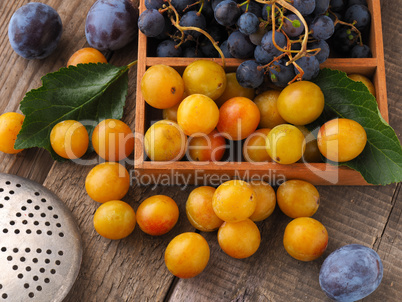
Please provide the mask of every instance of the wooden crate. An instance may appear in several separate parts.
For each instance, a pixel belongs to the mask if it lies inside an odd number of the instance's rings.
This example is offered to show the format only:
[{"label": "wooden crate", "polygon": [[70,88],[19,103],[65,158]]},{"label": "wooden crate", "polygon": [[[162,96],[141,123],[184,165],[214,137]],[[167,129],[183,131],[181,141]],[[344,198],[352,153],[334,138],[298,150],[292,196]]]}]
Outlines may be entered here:
[{"label": "wooden crate", "polygon": [[[273,163],[223,162],[192,162],[184,160],[172,163],[149,161],[146,157],[143,144],[141,139],[150,125],[150,120],[162,119],[162,110],[156,110],[146,104],[139,88],[142,77],[148,67],[158,64],[167,64],[180,72],[195,59],[187,58],[169,58],[147,57],[147,38],[139,31],[137,79],[136,112],[136,118],[135,131],[138,136],[135,146],[135,161],[134,165],[137,181],[144,183],[181,184],[216,185],[231,178],[240,178],[245,180],[262,179],[269,182],[273,185],[277,185],[285,179],[299,179],[306,180],[316,185],[367,185],[360,173],[345,167],[337,167],[323,163],[313,163],[309,164],[297,163],[290,165],[284,165]],[[388,111],[386,90],[384,58],[381,23],[380,0],[368,0],[368,5],[372,18],[369,42],[373,55],[372,59],[364,59],[329,58],[322,66],[334,69],[338,69],[348,73],[359,73],[367,76],[372,79],[376,89],[376,97],[380,111],[384,119],[388,122]],[[233,72],[242,61],[237,59],[226,59],[226,72]],[[140,0],[140,13],[146,9],[143,0]],[[220,64],[221,59],[210,59]]]}]

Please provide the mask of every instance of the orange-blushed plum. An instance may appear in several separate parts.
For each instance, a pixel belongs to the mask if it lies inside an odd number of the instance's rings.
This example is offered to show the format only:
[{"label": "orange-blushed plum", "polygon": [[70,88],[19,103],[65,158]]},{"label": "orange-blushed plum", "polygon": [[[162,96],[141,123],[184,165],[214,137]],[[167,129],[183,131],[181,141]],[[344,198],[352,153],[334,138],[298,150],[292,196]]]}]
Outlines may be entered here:
[{"label": "orange-blushed plum", "polygon": [[261,221],[269,217],[273,212],[275,208],[276,202],[276,195],[274,190],[271,185],[263,181],[252,181],[250,183],[255,193],[257,202],[255,211],[253,213],[249,218],[254,221]]},{"label": "orange-blushed plum", "polygon": [[285,229],[283,243],[286,251],[294,258],[301,261],[311,261],[317,259],[323,254],[327,247],[328,241],[328,234],[326,228],[318,221],[309,217],[302,217],[292,220]]},{"label": "orange-blushed plum", "polygon": [[322,125],[318,133],[317,138],[318,147],[322,155],[328,159],[337,162],[344,162],[349,161],[357,157],[364,150],[367,140],[366,130],[357,122],[353,120],[341,118],[342,119],[334,119],[329,121]]},{"label": "orange-blushed plum", "polygon": [[280,115],[278,111],[277,104],[278,98],[281,92],[277,90],[268,90],[256,96],[253,101],[254,101],[260,111],[261,117],[259,125],[259,128],[268,128],[272,129],[274,127],[278,125],[287,123]]},{"label": "orange-blushed plum", "polygon": [[133,133],[128,125],[120,120],[114,119],[107,119],[100,122],[95,128],[92,135],[92,143],[96,153],[105,160],[110,161],[118,161],[122,160],[126,158],[133,152],[134,148],[134,137]]},{"label": "orange-blushed plum", "polygon": [[305,151],[302,157],[299,161],[299,162],[303,162],[314,163],[322,162],[321,154],[319,150],[316,137],[304,126],[296,126],[303,134],[305,138],[306,145],[305,147]]},{"label": "orange-blushed plum", "polygon": [[221,160],[226,150],[226,140],[218,131],[214,130],[207,135],[196,137],[190,137],[188,144],[188,152],[187,156],[190,161],[217,161]]},{"label": "orange-blushed plum", "polygon": [[137,210],[137,222],[141,230],[146,233],[153,236],[157,236],[165,234],[173,228],[177,222],[179,217],[179,210],[177,205],[175,201],[171,198],[167,196],[163,195],[156,195],[148,198],[143,201],[140,205]]},{"label": "orange-blushed plum", "polygon": [[223,251],[230,256],[234,258],[241,259],[249,257],[253,255],[257,251],[261,241],[261,237],[259,229],[253,221],[249,219],[247,219],[237,222],[224,222],[221,226],[218,231],[218,242]]},{"label": "orange-blushed plum", "polygon": [[182,278],[191,278],[196,276],[204,270],[208,263],[210,256],[210,250],[207,241],[199,234],[192,232],[187,232],[179,235],[172,239],[166,248],[164,257],[166,266],[171,273],[177,277]]},{"label": "orange-blushed plum", "polygon": [[177,111],[180,104],[180,102],[175,105],[171,107],[164,109],[162,114],[164,119],[169,120],[176,122],[177,122]]},{"label": "orange-blushed plum", "polygon": [[177,113],[177,121],[179,125],[182,129],[186,135],[193,136],[200,136],[211,133],[215,128],[218,122],[219,118],[219,108],[213,100],[207,96],[200,94],[192,94],[185,98],[180,104]]},{"label": "orange-blushed plum", "polygon": [[315,214],[318,209],[320,201],[320,196],[318,191],[315,186],[308,182],[301,180],[289,180],[279,185],[277,192],[277,199],[278,205],[284,214],[292,218],[305,217],[309,217]]},{"label": "orange-blushed plum", "polygon": [[89,142],[89,138],[88,133],[86,129],[80,122],[73,120],[66,120],[56,124],[52,129],[50,135],[50,142],[53,150],[60,156],[67,159],[76,159],[82,157],[86,152],[88,148]]},{"label": "orange-blushed plum", "polygon": [[375,96],[376,94],[375,88],[371,80],[365,76],[360,74],[349,74],[348,77],[354,81],[358,82],[362,82],[367,88],[372,95]]},{"label": "orange-blushed plum", "polygon": [[240,140],[244,139],[254,132],[257,128],[260,120],[260,112],[258,108],[254,102],[247,98],[243,97],[235,97],[230,99],[223,104],[220,109],[219,117],[219,121],[217,127],[218,131],[224,135],[227,138],[231,140]]},{"label": "orange-blushed plum", "polygon": [[188,95],[195,94],[202,94],[209,97],[213,100],[215,100],[221,96],[225,90],[226,86],[226,75],[224,70],[222,66],[215,62],[201,59],[193,62],[186,67],[183,73],[183,79],[184,83],[185,91]]},{"label": "orange-blushed plum", "polygon": [[22,114],[14,112],[8,112],[0,115],[0,151],[9,154],[14,154],[18,153],[22,151],[22,149],[14,149],[15,142],[17,138],[17,136],[21,129],[25,117]]},{"label": "orange-blushed plum", "polygon": [[293,125],[305,125],[310,123],[317,119],[321,114],[324,108],[324,95],[319,86],[309,81],[298,81],[286,86],[281,92],[278,98],[277,105],[278,111],[282,118]]},{"label": "orange-blushed plum", "polygon": [[247,138],[244,143],[243,148],[243,155],[244,159],[248,162],[268,162],[272,160],[267,151],[266,146],[266,139],[271,129],[265,128],[263,129],[258,129],[249,136]]},{"label": "orange-blushed plum", "polygon": [[213,231],[217,229],[222,225],[223,221],[217,216],[213,210],[212,204],[212,200],[215,190],[215,188],[208,186],[202,186],[193,190],[188,197],[186,204],[186,211],[187,217],[191,224],[197,229],[201,231],[208,232]]},{"label": "orange-blushed plum", "polygon": [[147,69],[141,80],[141,92],[145,101],[152,107],[160,109],[170,108],[178,103],[183,99],[184,85],[183,79],[175,69],[169,66],[161,64],[154,65]]},{"label": "orange-blushed plum", "polygon": [[289,124],[282,124],[275,127],[271,130],[267,136],[266,145],[269,156],[276,162],[283,164],[291,164],[296,162],[300,160],[305,150],[305,140],[304,136],[300,130],[294,126]]},{"label": "orange-blushed plum", "polygon": [[178,124],[172,121],[168,120],[162,120],[153,124],[147,131],[145,135],[144,141],[144,145],[145,151],[148,157],[153,161],[178,161],[184,156],[187,149],[187,137],[182,130]]},{"label": "orange-blushed plum", "polygon": [[94,200],[98,202],[103,203],[112,200],[119,200],[123,198],[127,193],[129,189],[130,185],[130,177],[128,172],[124,166],[118,163],[114,162],[105,162],[98,165],[91,169],[86,178],[85,182],[85,186],[87,194]]},{"label": "orange-blushed plum", "polygon": [[251,216],[255,211],[257,203],[255,193],[251,185],[245,181],[239,180],[231,180],[221,184],[216,190],[213,196],[212,205],[214,211],[219,218],[228,222],[236,222],[244,220]]},{"label": "orange-blushed plum", "polygon": [[177,123],[177,113],[180,103],[188,96],[186,92],[184,92],[183,95],[182,99],[180,102],[173,106],[168,108],[163,109],[162,112],[163,119],[165,119],[173,121]]},{"label": "orange-blushed plum", "polygon": [[105,203],[100,206],[96,211],[94,215],[93,221],[95,229],[100,235],[104,237],[109,239],[116,240],[124,238],[131,234],[135,228],[136,220],[135,212],[129,204],[119,200],[113,200]]},{"label": "orange-blushed plum", "polygon": [[228,100],[234,97],[245,97],[251,99],[253,99],[255,95],[255,91],[254,89],[242,87],[238,82],[236,78],[236,73],[226,73],[226,83],[227,81],[226,87],[223,93],[219,98],[215,100],[216,104],[220,107],[221,106]]},{"label": "orange-blushed plum", "polygon": [[71,56],[67,63],[67,67],[71,65],[76,66],[77,64],[98,63],[107,63],[107,60],[103,54],[98,50],[94,48],[88,47],[77,50],[72,56]]}]

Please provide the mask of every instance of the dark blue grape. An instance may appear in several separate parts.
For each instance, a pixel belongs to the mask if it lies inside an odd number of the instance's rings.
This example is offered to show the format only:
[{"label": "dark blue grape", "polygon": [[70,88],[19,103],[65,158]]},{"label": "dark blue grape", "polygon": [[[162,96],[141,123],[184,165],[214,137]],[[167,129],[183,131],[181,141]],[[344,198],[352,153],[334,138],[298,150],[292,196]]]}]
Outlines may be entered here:
[{"label": "dark blue grape", "polygon": [[183,57],[194,58],[200,57],[204,57],[203,53],[202,52],[199,48],[193,47],[187,47],[189,48],[184,48],[183,53]]},{"label": "dark blue grape", "polygon": [[62,22],[56,10],[46,4],[38,3],[28,3],[17,10],[11,18],[8,29],[9,40],[12,47],[17,54],[27,59],[42,59],[48,56],[56,49],[62,34]]},{"label": "dark blue grape", "polygon": [[312,37],[318,40],[326,40],[330,38],[334,33],[335,28],[334,27],[334,23],[331,18],[325,15],[320,15],[315,18],[312,22],[310,26],[310,30],[312,31]]},{"label": "dark blue grape", "polygon": [[[273,36],[273,32],[269,30],[263,37],[261,41],[261,45],[264,50],[270,54],[274,56],[279,56],[282,52],[275,47],[272,36]],[[281,33],[279,32],[275,32],[275,41],[278,46],[282,48],[283,48],[287,45],[287,41],[285,36]]]},{"label": "dark blue grape", "polygon": [[216,6],[223,1],[225,0],[210,0],[211,2],[211,6],[214,11],[216,7]]},{"label": "dark blue grape", "polygon": [[157,9],[162,8],[163,4],[164,4],[164,0],[145,0],[145,7],[148,9]]},{"label": "dark blue grape", "polygon": [[259,26],[259,21],[257,17],[257,16],[250,12],[246,12],[241,15],[238,20],[237,24],[239,28],[240,32],[241,32],[246,35],[249,35],[256,32],[258,30]]},{"label": "dark blue grape", "polygon": [[139,17],[138,22],[138,27],[141,32],[148,37],[155,37],[161,34],[163,31],[165,27],[165,21],[164,17],[160,14],[158,10],[154,9],[148,9],[144,11],[143,12]]},{"label": "dark blue grape", "polygon": [[261,41],[264,35],[268,32],[268,28],[264,26],[263,27],[259,27],[259,29],[254,33],[249,35],[250,41],[255,45],[260,45],[261,43]]},{"label": "dark blue grape", "polygon": [[[261,18],[262,16],[262,7],[259,3],[250,1],[248,7],[248,12],[250,12],[257,16],[257,18]],[[243,5],[240,7],[243,13],[246,11],[247,5]]]},{"label": "dark blue grape", "polygon": [[357,45],[353,47],[350,52],[350,57],[353,58],[371,58],[372,56],[371,50],[369,46],[365,45]]},{"label": "dark blue grape", "polygon": [[[207,31],[215,41],[219,44],[223,41],[227,39],[227,34],[226,29],[222,26],[218,24],[211,23],[209,27],[208,26]],[[204,36],[203,35],[200,39],[200,47],[202,51],[206,57],[219,57],[219,53],[208,38]]]},{"label": "dark blue grape", "polygon": [[[184,14],[180,20],[180,25],[183,26],[192,27],[196,27],[205,30],[206,28],[206,21],[203,15],[202,14],[198,15],[196,11],[189,11]],[[184,31],[188,34],[194,37],[195,38],[200,37],[201,33],[194,30],[189,30],[191,31]]]},{"label": "dark blue grape", "polygon": [[216,58],[214,57],[219,57],[219,53],[213,45],[211,41],[207,38],[206,37],[202,37],[200,44],[199,42],[199,47],[202,51],[204,53],[205,57]]},{"label": "dark blue grape", "polygon": [[379,256],[373,249],[357,244],[351,244],[342,247],[334,251],[326,258],[321,267],[319,275],[319,283],[322,289],[329,297],[338,301],[356,301],[368,296],[380,285],[383,275],[383,266]]},{"label": "dark blue grape", "polygon": [[357,45],[358,38],[357,33],[350,29],[350,27],[345,26],[341,26],[335,33],[333,37],[333,48],[337,51],[343,54],[348,54],[352,48],[356,45]]},{"label": "dark blue grape", "polygon": [[356,21],[355,27],[361,30],[365,28],[370,24],[371,18],[370,12],[367,7],[363,5],[355,4],[347,9],[344,16],[344,20],[348,23],[354,23],[352,22]]},{"label": "dark blue grape", "polygon": [[169,38],[169,35],[173,28],[173,26],[170,20],[166,17],[164,17],[164,27],[162,31],[159,35],[154,38],[156,38],[160,40],[164,40]]},{"label": "dark blue grape", "polygon": [[[233,57],[230,52],[228,48],[228,42],[226,39],[225,42],[224,40],[220,46],[220,48],[222,52],[226,59],[227,58],[233,58]],[[220,58],[220,55],[219,56]]]},{"label": "dark blue grape", "polygon": [[367,1],[365,0],[348,0],[347,8],[348,7],[349,7],[353,5],[358,4],[363,5],[367,7]]},{"label": "dark blue grape", "polygon": [[315,8],[313,12],[314,15],[319,15],[323,14],[328,10],[330,2],[330,0],[316,0],[316,3]]},{"label": "dark blue grape", "polygon": [[214,14],[216,21],[220,24],[224,26],[231,26],[235,24],[237,20],[241,13],[241,9],[238,7],[236,2],[232,0],[224,0],[217,5],[214,10]]},{"label": "dark blue grape", "polygon": [[[288,36],[292,37],[296,37],[300,35],[304,30],[304,25],[300,20],[295,14],[289,14],[290,15],[287,15],[285,21],[284,19],[283,29]],[[295,21],[295,20],[299,21],[298,27],[296,27],[293,25],[293,21]]]},{"label": "dark blue grape", "polygon": [[[204,4],[201,12],[204,16],[207,21],[207,23],[209,23],[208,21],[213,20],[214,20],[214,10],[213,10],[211,1],[207,0],[204,0]],[[197,6],[196,12],[197,10],[198,12],[201,6],[201,4],[200,2]]]},{"label": "dark blue grape", "polygon": [[172,5],[176,10],[181,15],[190,10],[194,10],[197,8],[196,5],[191,5],[193,4],[198,1],[196,0],[171,0],[171,3]]},{"label": "dark blue grape", "polygon": [[332,12],[342,12],[346,7],[346,0],[331,0],[330,3],[330,8]]},{"label": "dark blue grape", "polygon": [[[337,17],[339,19],[337,20],[342,20],[342,18],[343,18],[341,14],[337,12],[333,12],[328,15],[334,23],[334,25]],[[340,22],[339,24],[338,22],[335,26],[335,31],[338,30],[341,26]]]},{"label": "dark blue grape", "polygon": [[234,31],[228,38],[228,48],[231,54],[234,58],[244,59],[252,57],[254,51],[255,45],[251,43],[251,42],[248,36],[243,34],[239,31]]},{"label": "dark blue grape", "polygon": [[272,11],[272,5],[270,4],[266,4],[262,7],[261,14],[263,19],[267,21],[268,21],[268,13],[270,17],[272,12],[271,9]]},{"label": "dark blue grape", "polygon": [[323,40],[320,40],[320,41],[309,44],[309,49],[315,49],[319,48],[321,49],[315,56],[319,62],[321,64],[325,62],[329,56],[330,52],[330,48],[327,42]]},{"label": "dark blue grape", "polygon": [[249,88],[256,88],[260,86],[263,82],[264,80],[264,70],[261,65],[257,64],[256,62],[252,60],[248,60],[241,63],[238,67],[236,73],[236,78],[238,82],[242,87]]},{"label": "dark blue grape", "polygon": [[[304,80],[311,80],[317,77],[319,73],[320,69],[319,68],[319,62],[315,56],[308,56],[310,57],[305,56],[297,60],[296,62],[299,66],[304,72],[304,74],[302,78]],[[298,70],[294,67],[295,74],[299,74]]]},{"label": "dark blue grape", "polygon": [[268,53],[259,45],[257,45],[254,51],[254,57],[257,63],[264,65],[269,63],[270,62],[274,59],[274,56]]},{"label": "dark blue grape", "polygon": [[294,0],[294,2],[293,6],[304,16],[311,14],[314,10],[316,5],[316,0]]},{"label": "dark blue grape", "polygon": [[294,68],[292,64],[286,66],[286,62],[284,60],[280,60],[273,63],[269,68],[269,70],[270,78],[273,84],[279,87],[286,87],[288,84],[295,76]]},{"label": "dark blue grape", "polygon": [[170,40],[165,40],[158,44],[156,51],[157,55],[157,57],[179,57],[182,55],[182,51],[181,47],[176,47],[175,48],[176,44],[174,41]]},{"label": "dark blue grape", "polygon": [[86,20],[85,29],[86,39],[91,47],[101,50],[118,50],[134,40],[137,34],[138,9],[133,6],[130,0],[97,0],[88,12]]}]

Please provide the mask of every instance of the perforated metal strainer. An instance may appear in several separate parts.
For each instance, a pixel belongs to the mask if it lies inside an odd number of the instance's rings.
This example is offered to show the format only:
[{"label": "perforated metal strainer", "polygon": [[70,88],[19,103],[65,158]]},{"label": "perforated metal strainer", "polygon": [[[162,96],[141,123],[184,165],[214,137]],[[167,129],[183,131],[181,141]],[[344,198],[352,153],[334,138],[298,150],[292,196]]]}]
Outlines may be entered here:
[{"label": "perforated metal strainer", "polygon": [[71,288],[78,274],[82,257],[82,248],[80,234],[72,214],[62,201],[54,194],[39,184],[17,176],[0,173],[0,302],[38,301],[42,302],[55,301],[62,301]]}]

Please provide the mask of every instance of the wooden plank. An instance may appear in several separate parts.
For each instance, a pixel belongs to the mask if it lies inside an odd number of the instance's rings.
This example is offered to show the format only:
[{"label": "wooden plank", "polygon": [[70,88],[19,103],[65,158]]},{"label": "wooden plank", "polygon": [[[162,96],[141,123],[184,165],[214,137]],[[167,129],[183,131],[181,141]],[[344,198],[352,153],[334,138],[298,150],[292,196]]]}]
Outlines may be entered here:
[{"label": "wooden plank", "polygon": [[[62,37],[58,46],[54,53],[42,60],[27,60],[17,55],[10,46],[7,33],[9,22],[13,13],[20,7],[31,1],[19,0],[17,1],[0,1],[0,32],[2,33],[0,39],[0,65],[2,68],[0,75],[0,112],[18,111],[19,104],[26,92],[41,85],[40,78],[47,73],[55,71],[64,66],[71,54],[76,50],[85,45],[86,41],[84,33],[85,15],[92,3],[91,1],[80,1],[76,0],[68,1],[46,0],[41,2],[49,5],[56,9],[59,13],[64,27]],[[29,178],[40,183],[43,182],[53,163],[50,156],[47,151],[35,149],[25,150],[16,156],[0,153],[0,170],[5,173],[10,173]]]},{"label": "wooden plank", "polygon": [[[155,238],[143,234],[138,227],[129,238],[119,241],[106,240],[97,235],[92,226],[92,216],[98,205],[87,196],[84,189],[85,177],[91,167],[71,164],[55,164],[44,184],[61,197],[72,211],[79,224],[84,242],[84,257],[80,274],[66,301],[160,301],[164,299],[174,279],[164,266],[163,252],[170,239],[181,232],[193,230],[185,217],[184,204],[193,186],[182,191],[180,187],[133,187],[124,199],[136,208],[140,201],[151,195],[165,194],[174,198],[180,206],[179,224],[167,235]],[[287,256],[281,242],[284,228],[289,220],[277,209],[269,219],[259,225],[263,235],[263,244],[256,255],[246,260],[233,260],[221,252],[216,241],[216,233],[204,234],[211,246],[211,260],[205,272],[194,279],[178,281],[172,291],[171,300],[180,301],[282,301],[327,301],[317,284],[319,267],[324,257],[310,263],[302,263]],[[354,188],[319,187],[323,202],[316,217],[326,225],[330,233],[330,245],[325,255],[337,247],[347,243],[356,242],[377,247],[386,267],[384,282],[372,298],[365,299],[369,301],[401,301],[401,251],[400,240],[401,224],[400,217],[401,195],[394,192],[395,186]],[[58,54],[47,63],[37,64],[35,68],[44,68],[51,71],[65,65],[69,56],[76,50],[85,45],[83,30],[85,15],[93,1],[40,1],[46,3],[57,3],[64,23],[67,27],[63,35],[64,43],[62,49],[58,48]],[[15,65],[23,59],[15,58],[14,64],[8,63],[14,55],[3,36],[0,42],[0,59],[9,54],[8,58],[0,62],[1,66],[7,66],[0,75],[0,107],[17,108],[19,100],[15,97],[19,92],[21,98],[25,92],[21,89],[18,93],[19,86],[28,85],[39,86],[41,76],[47,72],[26,68],[24,73],[32,73],[17,83],[9,83],[1,76],[5,73],[11,74],[18,67],[17,79],[24,69]],[[402,130],[400,119],[402,115],[399,97],[402,91],[399,86],[401,75],[398,59],[398,52],[401,48],[393,38],[397,36],[397,31],[391,31],[392,35],[383,38],[386,44],[387,75],[390,103],[390,122],[400,137]],[[43,179],[47,172],[45,165],[53,162],[35,150],[28,150],[18,156],[0,156],[0,171],[9,171]],[[395,24],[400,24],[397,1],[382,1],[383,5],[383,20],[385,29],[398,28]],[[135,101],[135,67],[130,72],[130,88],[124,119],[133,129]],[[126,64],[136,57],[136,48],[134,43],[124,50],[116,53],[112,58],[112,63],[119,65]],[[0,27],[2,31],[6,22],[3,18],[11,17],[10,11],[28,1],[0,1]],[[3,103],[11,98],[14,105]]]},{"label": "wooden plank", "polygon": [[329,253],[346,244],[355,243],[371,246],[386,223],[391,205],[391,201],[395,186],[385,187],[344,187],[341,192],[338,187],[319,187],[321,198],[320,208],[313,217],[322,222],[329,232],[329,245],[323,256],[314,261],[305,263],[294,259],[287,255],[282,243],[283,233],[287,224],[291,219],[282,214],[278,208],[274,211],[273,215],[263,222],[258,224],[261,231],[262,240],[261,245],[257,253],[248,259],[240,260],[232,259],[221,251],[217,242],[216,233],[203,234],[209,242],[211,249],[210,263],[202,274],[190,280],[179,280],[173,292],[169,301],[304,301],[327,301],[325,295],[321,290],[318,283],[319,270],[324,259]]},{"label": "wooden plank", "polygon": [[[69,207],[77,221],[82,235],[84,252],[80,273],[71,291],[64,301],[134,301],[144,297],[153,301],[162,301],[171,284],[173,277],[164,266],[163,254],[167,244],[175,235],[184,230],[192,230],[191,226],[183,216],[183,203],[179,203],[181,215],[180,222],[169,234],[158,237],[152,237],[144,234],[137,226],[132,235],[125,239],[116,241],[108,240],[98,235],[94,229],[92,220],[94,213],[100,204],[90,199],[87,195],[85,189],[85,179],[88,172],[93,166],[82,166],[69,163],[55,163],[46,180],[43,184],[58,195]],[[123,200],[129,203],[136,210],[140,202],[150,196],[157,194],[165,194],[179,201],[186,199],[187,193],[176,187],[159,187],[154,190],[152,186],[140,187],[133,185],[130,189],[129,193]],[[133,113],[135,109],[136,67],[129,71],[129,88],[123,120],[134,130],[135,117]],[[110,63],[120,66],[126,65],[137,58],[137,43],[133,42],[120,51],[116,51],[112,56]],[[73,24],[78,23],[81,17],[70,17]],[[62,56],[68,59],[74,50],[69,50]],[[63,60],[63,66],[68,60]]]}]

